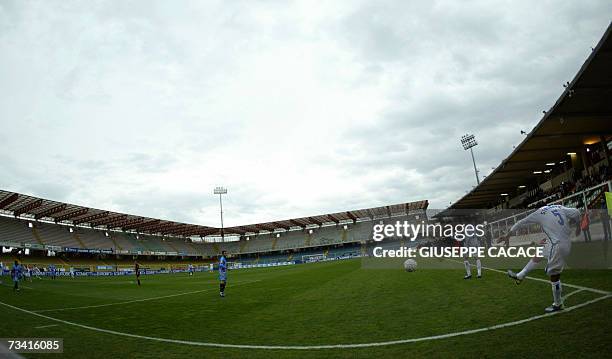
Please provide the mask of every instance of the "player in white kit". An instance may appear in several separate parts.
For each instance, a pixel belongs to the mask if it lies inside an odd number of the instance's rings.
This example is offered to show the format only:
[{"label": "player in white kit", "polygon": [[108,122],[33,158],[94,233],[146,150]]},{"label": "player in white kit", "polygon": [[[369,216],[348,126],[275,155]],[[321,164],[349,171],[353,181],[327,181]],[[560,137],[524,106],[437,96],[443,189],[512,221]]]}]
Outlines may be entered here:
[{"label": "player in white kit", "polygon": [[[463,240],[463,246],[468,248],[473,247],[477,248],[481,246],[481,242],[478,236],[474,234],[473,236],[467,237]],[[464,258],[464,264],[466,272],[464,279],[471,279],[472,277],[471,270],[471,266],[469,261],[470,257],[466,255]],[[477,278],[481,279],[482,275],[482,266],[480,258],[476,257]]]},{"label": "player in white kit", "polygon": [[[506,235],[502,239],[507,240],[512,233],[521,228],[528,225],[536,224],[540,225],[547,238],[544,253],[547,260],[547,264],[545,270],[551,281],[553,296],[553,304],[545,309],[546,312],[551,312],[558,311],[563,309],[562,297],[562,288],[560,277],[562,271],[565,265],[565,259],[569,255],[571,248],[571,241],[572,225],[576,226],[575,232],[577,237],[580,233],[580,210],[573,208],[569,208],[559,205],[549,205],[540,208],[514,224]],[[537,266],[539,259],[533,257],[518,274],[508,269],[508,276],[513,279],[519,284],[527,275],[532,270]]]}]

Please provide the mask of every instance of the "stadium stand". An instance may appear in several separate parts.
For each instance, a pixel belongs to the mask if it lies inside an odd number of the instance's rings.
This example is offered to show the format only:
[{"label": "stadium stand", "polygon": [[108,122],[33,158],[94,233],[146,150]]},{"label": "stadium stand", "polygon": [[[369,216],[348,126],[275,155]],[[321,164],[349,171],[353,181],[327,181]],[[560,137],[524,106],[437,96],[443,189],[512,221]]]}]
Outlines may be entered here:
[{"label": "stadium stand", "polygon": [[28,222],[14,220],[7,218],[0,217],[0,239],[8,242],[27,243],[35,243],[40,242],[34,236],[31,229],[28,226]]},{"label": "stadium stand", "polygon": [[[209,227],[191,225],[119,214],[50,201],[0,190],[0,244],[11,253],[2,256],[23,256],[26,247],[29,254],[22,262],[44,266],[53,263],[63,268],[74,267],[86,267],[93,271],[98,266],[131,266],[136,257],[140,263],[170,263],[167,267],[187,265],[179,261],[209,261],[224,250],[238,260],[250,263],[268,263],[279,261],[301,260],[302,255],[328,253],[339,256],[349,248],[351,253],[370,237],[373,223],[411,217],[415,221],[427,208],[427,200],[388,206],[244,226],[226,228],[230,241],[219,241],[219,230]],[[190,229],[180,236],[176,236],[177,227]],[[206,234],[194,240],[193,231]],[[136,228],[131,223],[140,224]],[[164,228],[170,229],[167,233]]]}]

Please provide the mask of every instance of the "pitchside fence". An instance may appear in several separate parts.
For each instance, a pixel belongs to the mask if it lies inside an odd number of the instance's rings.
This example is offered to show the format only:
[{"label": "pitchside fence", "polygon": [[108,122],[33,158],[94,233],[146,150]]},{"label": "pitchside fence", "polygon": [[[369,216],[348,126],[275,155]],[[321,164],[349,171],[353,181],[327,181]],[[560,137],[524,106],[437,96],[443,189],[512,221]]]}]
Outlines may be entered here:
[{"label": "pitchside fence", "polygon": [[[612,181],[608,181],[560,199],[549,201],[547,199],[539,200],[529,205],[530,209],[526,210],[507,210],[509,215],[497,220],[487,223],[491,238],[496,239],[500,237],[504,234],[518,221],[535,211],[538,203],[543,202],[547,204],[560,204],[567,207],[577,208],[584,212],[588,210],[590,222],[589,230],[591,239],[600,239],[604,237],[604,220],[609,222],[609,218],[606,214],[607,210],[602,202],[605,198],[605,192],[612,192]],[[531,225],[521,229],[517,236],[511,237],[509,246],[537,243],[546,237],[539,225]],[[579,240],[583,237],[577,237],[573,240]],[[503,242],[498,245],[504,245]]]}]

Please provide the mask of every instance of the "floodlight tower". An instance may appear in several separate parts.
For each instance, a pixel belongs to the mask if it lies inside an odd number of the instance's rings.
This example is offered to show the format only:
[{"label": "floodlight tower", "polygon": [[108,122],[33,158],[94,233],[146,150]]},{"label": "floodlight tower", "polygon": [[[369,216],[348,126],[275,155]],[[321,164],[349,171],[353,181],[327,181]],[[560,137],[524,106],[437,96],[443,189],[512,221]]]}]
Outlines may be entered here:
[{"label": "floodlight tower", "polygon": [[222,196],[223,194],[227,194],[227,189],[221,186],[219,186],[214,188],[214,195],[218,194],[219,195],[220,207],[221,230],[221,234],[222,242],[224,242],[224,232],[223,217]]},{"label": "floodlight tower", "polygon": [[466,134],[461,137],[461,142],[463,146],[464,150],[470,150],[471,155],[473,162],[474,169],[477,182],[478,186],[480,182],[473,152],[473,146],[474,148],[478,144],[473,134]]}]

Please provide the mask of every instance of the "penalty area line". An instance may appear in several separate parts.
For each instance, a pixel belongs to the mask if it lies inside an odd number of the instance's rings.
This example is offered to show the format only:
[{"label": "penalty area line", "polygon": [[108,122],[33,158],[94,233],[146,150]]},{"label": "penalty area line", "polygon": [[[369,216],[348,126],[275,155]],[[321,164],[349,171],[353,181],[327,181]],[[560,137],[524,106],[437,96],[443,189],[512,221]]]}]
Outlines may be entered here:
[{"label": "penalty area line", "polygon": [[59,326],[59,324],[52,324],[48,325],[36,326],[35,329],[42,329],[46,328]]},{"label": "penalty area line", "polygon": [[332,349],[350,349],[387,346],[394,345],[450,338],[510,327],[553,316],[572,311],[586,306],[612,297],[612,293],[567,308],[562,311],[552,312],[534,316],[524,319],[476,329],[424,337],[399,340],[367,343],[351,344],[321,345],[300,346],[280,345],[276,346],[272,345],[222,344],[224,343],[201,342],[146,336],[93,327],[56,318],[17,307],[0,301],[0,305],[18,311],[43,318],[53,321],[89,330],[119,336],[175,344],[205,347],[213,347],[243,349],[282,350],[309,350]]},{"label": "penalty area line", "polygon": [[[60,308],[50,309],[36,310],[32,311],[38,313],[48,312],[67,311],[72,310],[87,309],[104,307],[111,306],[128,304],[148,301],[164,299],[169,298],[182,296],[191,294],[195,294],[210,291],[214,288],[207,288],[201,290],[186,292],[178,293],[169,295],[154,297],[138,299],[120,302],[109,303],[94,305],[74,307]],[[261,280],[253,280],[255,281],[237,282],[232,286],[239,286],[244,284],[255,283]]]},{"label": "penalty area line", "polygon": [[[607,291],[599,289],[576,285],[563,282],[562,286],[577,289],[587,291],[599,294],[606,296],[612,294],[612,292]],[[546,283],[550,285],[550,280],[528,276],[523,278]],[[507,272],[502,270],[492,268],[484,266],[482,266],[482,269],[504,274],[507,276]],[[461,261],[452,259],[447,259],[455,263],[464,264]],[[476,266],[470,263],[471,268]]]},{"label": "penalty area line", "polygon": [[562,297],[562,302],[563,302],[568,298],[578,293],[583,292],[586,290],[580,289],[577,290],[573,291]]}]

